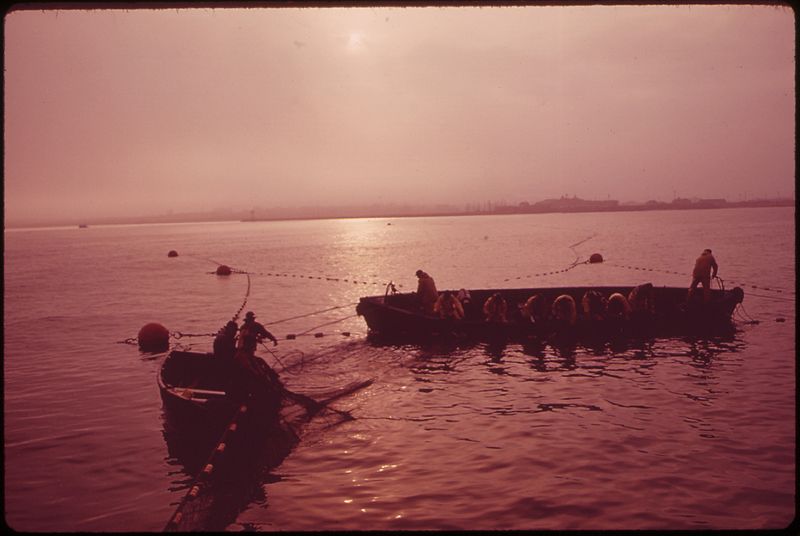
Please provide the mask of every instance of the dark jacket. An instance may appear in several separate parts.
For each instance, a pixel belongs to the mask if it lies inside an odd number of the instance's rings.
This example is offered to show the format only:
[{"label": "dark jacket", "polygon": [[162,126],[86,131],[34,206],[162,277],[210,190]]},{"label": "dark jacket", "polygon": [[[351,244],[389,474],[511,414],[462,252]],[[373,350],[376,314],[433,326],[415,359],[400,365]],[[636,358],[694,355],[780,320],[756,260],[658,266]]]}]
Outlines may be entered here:
[{"label": "dark jacket", "polygon": [[240,340],[239,348],[240,348],[250,353],[254,353],[257,347],[259,340],[263,338],[267,338],[277,343],[277,339],[259,322],[245,320],[240,329],[239,342]]}]

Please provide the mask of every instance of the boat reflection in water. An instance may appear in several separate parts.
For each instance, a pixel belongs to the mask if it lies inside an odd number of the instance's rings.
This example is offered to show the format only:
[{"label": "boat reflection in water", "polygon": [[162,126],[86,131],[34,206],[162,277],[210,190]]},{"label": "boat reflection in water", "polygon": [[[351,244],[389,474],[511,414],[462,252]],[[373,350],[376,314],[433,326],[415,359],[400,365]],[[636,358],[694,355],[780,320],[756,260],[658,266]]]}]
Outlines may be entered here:
[{"label": "boat reflection in water", "polygon": [[[270,472],[279,466],[297,443],[297,437],[279,428],[269,427],[254,427],[246,432],[233,436],[226,442],[224,455],[216,456],[213,471],[205,481],[202,491],[191,501],[186,501],[181,509],[182,517],[173,530],[190,530],[221,531],[228,527],[250,503],[266,501],[264,485],[277,479]],[[167,446],[169,463],[176,466],[174,485],[170,491],[189,491],[206,465],[221,436],[216,437],[205,430],[202,422],[198,422],[193,426],[187,426],[185,420],[178,420],[169,409],[165,408],[163,433]]]},{"label": "boat reflection in water", "polygon": [[[165,529],[171,531],[221,531],[233,523],[241,512],[252,502],[266,500],[263,485],[276,479],[269,472],[279,466],[298,441],[298,436],[288,424],[280,421],[273,407],[269,410],[247,402],[239,404],[223,394],[218,396],[223,386],[189,379],[186,383],[200,383],[196,388],[178,386],[170,372],[182,367],[188,362],[200,363],[206,368],[215,368],[218,362],[209,354],[194,354],[187,352],[173,352],[169,357],[175,367],[165,362],[159,380],[164,401],[163,414],[163,434],[166,444],[170,463],[176,467],[174,485],[170,490],[187,492],[176,505],[178,509]],[[221,373],[213,378],[225,378]]]}]

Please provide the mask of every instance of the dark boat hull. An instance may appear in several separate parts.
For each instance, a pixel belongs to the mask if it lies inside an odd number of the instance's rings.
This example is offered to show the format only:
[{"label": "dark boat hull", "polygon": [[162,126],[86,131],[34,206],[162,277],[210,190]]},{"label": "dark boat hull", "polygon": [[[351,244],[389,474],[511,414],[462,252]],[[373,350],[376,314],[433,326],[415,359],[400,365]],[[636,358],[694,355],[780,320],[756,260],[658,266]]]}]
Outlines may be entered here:
[{"label": "dark boat hull", "polygon": [[[732,311],[743,298],[743,291],[737,287],[731,291],[713,290],[708,304],[702,302],[702,291],[697,292],[692,300],[687,300],[687,289],[672,287],[653,287],[655,312],[651,314],[632,313],[628,320],[590,320],[582,315],[580,309],[581,299],[587,290],[596,290],[606,297],[616,292],[627,296],[633,287],[571,287],[469,290],[473,300],[465,308],[464,320],[443,319],[424,314],[418,309],[416,293],[402,293],[360,298],[356,312],[364,317],[371,334],[395,338],[406,338],[454,335],[484,339],[502,338],[519,339],[565,335],[580,337],[603,337],[625,335],[685,334],[694,332],[730,328]],[[524,319],[518,312],[518,306],[536,293],[551,302],[558,296],[564,294],[571,296],[578,306],[578,318],[574,325],[568,326],[552,319],[534,323]],[[509,318],[508,323],[488,322],[482,318],[482,303],[495,292],[499,292],[508,302]]]},{"label": "dark boat hull", "polygon": [[165,425],[172,431],[197,440],[203,439],[216,440],[244,403],[248,408],[246,416],[240,420],[240,426],[246,430],[255,425],[259,428],[280,427],[280,402],[275,400],[263,404],[246,396],[241,390],[241,374],[234,363],[217,357],[210,353],[175,351],[169,354],[162,365],[157,379],[165,411]]}]

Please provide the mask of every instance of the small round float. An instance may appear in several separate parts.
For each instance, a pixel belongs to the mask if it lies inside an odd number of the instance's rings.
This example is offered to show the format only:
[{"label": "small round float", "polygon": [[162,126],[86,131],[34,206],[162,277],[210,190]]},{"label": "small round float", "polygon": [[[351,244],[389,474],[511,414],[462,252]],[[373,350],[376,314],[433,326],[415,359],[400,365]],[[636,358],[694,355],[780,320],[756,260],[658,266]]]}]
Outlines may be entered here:
[{"label": "small round float", "polygon": [[170,250],[168,253],[168,257],[177,257],[178,255],[177,251],[173,250]]},{"label": "small round float", "polygon": [[591,255],[589,259],[589,263],[602,263],[603,259],[602,255],[598,253],[595,253]]},{"label": "small round float", "polygon": [[216,275],[225,276],[229,276],[232,272],[230,267],[226,265],[220,265],[216,270]]}]

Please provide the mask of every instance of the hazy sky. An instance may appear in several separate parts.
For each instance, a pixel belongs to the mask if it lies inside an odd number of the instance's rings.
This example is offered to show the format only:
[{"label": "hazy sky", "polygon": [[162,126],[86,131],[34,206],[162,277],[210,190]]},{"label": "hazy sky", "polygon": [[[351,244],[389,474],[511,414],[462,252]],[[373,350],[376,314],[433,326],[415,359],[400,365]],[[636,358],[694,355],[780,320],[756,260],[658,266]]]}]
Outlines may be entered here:
[{"label": "hazy sky", "polygon": [[789,8],[770,6],[533,6],[521,7],[461,7],[66,10],[11,11],[5,17],[5,223],[43,217],[142,215],[201,210],[392,203],[532,202],[569,193],[587,199],[670,200],[675,196],[738,199],[794,195],[794,14]]}]

